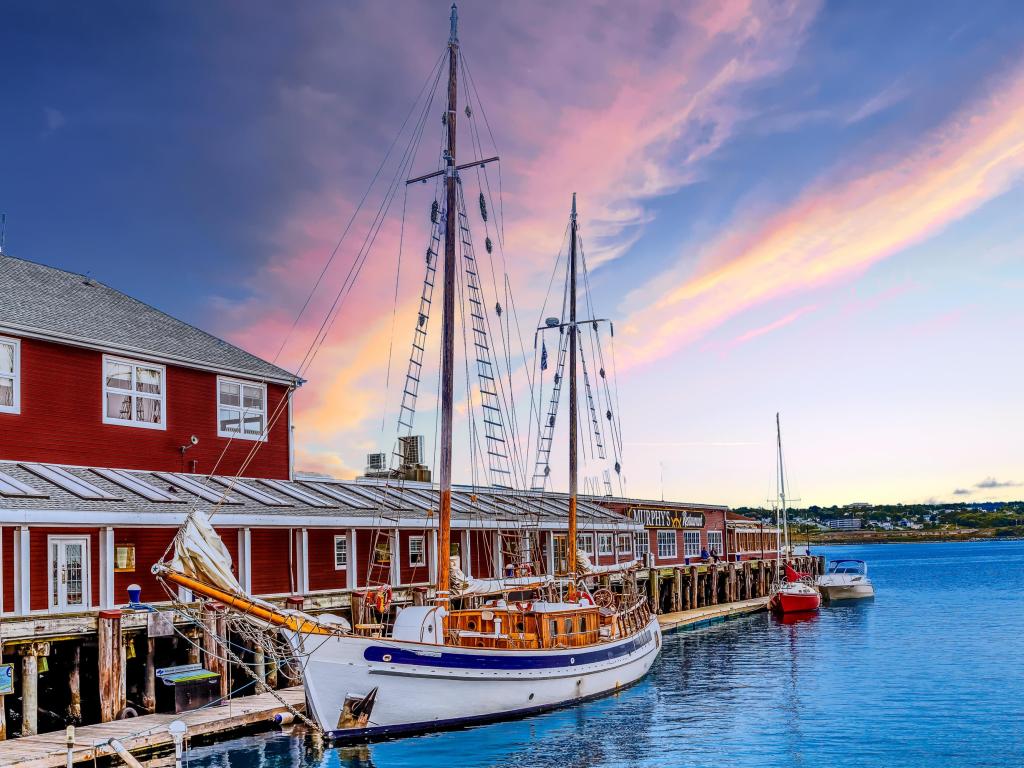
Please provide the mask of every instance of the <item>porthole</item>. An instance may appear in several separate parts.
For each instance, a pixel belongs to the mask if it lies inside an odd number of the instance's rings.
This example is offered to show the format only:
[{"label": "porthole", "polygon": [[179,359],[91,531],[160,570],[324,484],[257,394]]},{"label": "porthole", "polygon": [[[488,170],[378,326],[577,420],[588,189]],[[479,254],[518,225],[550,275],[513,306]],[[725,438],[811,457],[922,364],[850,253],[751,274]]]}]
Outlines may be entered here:
[{"label": "porthole", "polygon": [[529,695],[529,700],[533,700],[535,694],[531,692]]},{"label": "porthole", "polygon": [[390,654],[384,654],[382,657],[382,661],[386,662],[390,662],[392,659],[392,655]]}]

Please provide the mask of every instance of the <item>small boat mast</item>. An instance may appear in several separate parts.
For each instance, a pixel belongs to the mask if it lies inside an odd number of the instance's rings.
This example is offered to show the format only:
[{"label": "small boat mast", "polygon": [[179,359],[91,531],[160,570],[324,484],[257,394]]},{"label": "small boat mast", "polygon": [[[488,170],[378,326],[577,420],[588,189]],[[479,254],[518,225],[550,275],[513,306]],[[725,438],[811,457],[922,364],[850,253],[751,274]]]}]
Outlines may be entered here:
[{"label": "small boat mast", "polygon": [[[578,441],[577,384],[577,326],[576,322],[577,304],[577,220],[576,193],[573,193],[570,225],[569,308],[569,368],[570,372],[569,391],[569,492],[568,515],[567,568],[570,578],[576,575],[577,548],[577,514],[578,466],[577,445]],[[575,580],[570,582],[570,592],[574,591]]]}]

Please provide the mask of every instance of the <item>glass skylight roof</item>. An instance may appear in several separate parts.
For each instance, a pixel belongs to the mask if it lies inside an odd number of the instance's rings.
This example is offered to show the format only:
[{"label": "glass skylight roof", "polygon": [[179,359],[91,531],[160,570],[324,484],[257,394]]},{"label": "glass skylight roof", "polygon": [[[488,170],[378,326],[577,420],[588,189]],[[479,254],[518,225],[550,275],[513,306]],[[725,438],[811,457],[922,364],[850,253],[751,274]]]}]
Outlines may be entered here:
[{"label": "glass skylight roof", "polygon": [[99,468],[92,468],[93,472],[123,488],[139,495],[148,500],[156,502],[164,502],[181,503],[185,500],[168,491],[155,486],[138,476],[122,470]]},{"label": "glass skylight roof", "polygon": [[267,493],[260,489],[246,484],[240,480],[219,476],[213,476],[212,480],[236,493],[269,506],[294,506],[293,503]]},{"label": "glass skylight roof", "polygon": [[333,504],[304,490],[294,483],[289,484],[282,481],[270,479],[260,479],[260,483],[309,506],[321,508],[337,508],[337,504]]},{"label": "glass skylight roof", "polygon": [[181,489],[189,492],[205,500],[215,504],[220,503],[237,505],[243,503],[223,491],[207,486],[191,477],[158,471],[155,475]]},{"label": "glass skylight roof", "polygon": [[83,499],[90,500],[120,500],[122,499],[102,489],[60,467],[42,464],[23,463],[20,466],[32,473]]},{"label": "glass skylight roof", "polygon": [[47,494],[40,491],[5,473],[0,472],[0,496],[13,497],[49,498]]}]

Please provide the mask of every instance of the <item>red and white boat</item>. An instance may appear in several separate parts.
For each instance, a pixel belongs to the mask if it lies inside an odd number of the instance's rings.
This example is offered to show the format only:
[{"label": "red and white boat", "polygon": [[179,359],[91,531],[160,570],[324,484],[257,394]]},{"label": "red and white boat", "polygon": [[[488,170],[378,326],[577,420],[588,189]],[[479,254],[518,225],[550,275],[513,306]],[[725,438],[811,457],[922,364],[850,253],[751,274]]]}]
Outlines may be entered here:
[{"label": "red and white boat", "polygon": [[[821,603],[821,596],[813,581],[811,574],[797,571],[786,562],[785,567],[785,580],[778,580],[773,586],[768,609],[777,614],[787,614],[818,611]],[[788,510],[786,502],[784,465],[782,452],[780,420],[778,412],[776,416],[778,455],[778,502],[776,506],[777,522],[777,551],[780,557],[791,553],[788,531]]]}]

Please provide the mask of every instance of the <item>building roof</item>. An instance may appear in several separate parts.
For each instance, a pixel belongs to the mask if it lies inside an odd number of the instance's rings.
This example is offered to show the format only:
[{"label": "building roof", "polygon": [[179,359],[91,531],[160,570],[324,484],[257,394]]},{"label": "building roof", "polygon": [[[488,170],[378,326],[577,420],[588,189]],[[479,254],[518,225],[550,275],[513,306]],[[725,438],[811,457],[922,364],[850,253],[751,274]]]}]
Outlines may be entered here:
[{"label": "building roof", "polygon": [[242,375],[284,384],[301,383],[295,375],[212,335],[89,277],[6,255],[0,255],[0,294],[5,298],[0,304],[0,330],[124,354],[139,355],[169,363]]},{"label": "building roof", "polygon": [[[5,461],[0,462],[0,525],[155,526],[177,527],[192,508],[215,514],[214,525],[230,527],[381,527],[436,528],[439,489],[428,484],[307,479],[292,481],[202,476],[191,474],[123,470]],[[561,494],[456,487],[452,496],[452,524],[454,528],[561,529],[568,518],[568,497]],[[583,499],[578,503],[579,529],[641,531],[642,527],[620,514]],[[193,490],[199,485],[212,500],[198,497]],[[218,506],[215,500],[226,494],[229,501]]]}]

